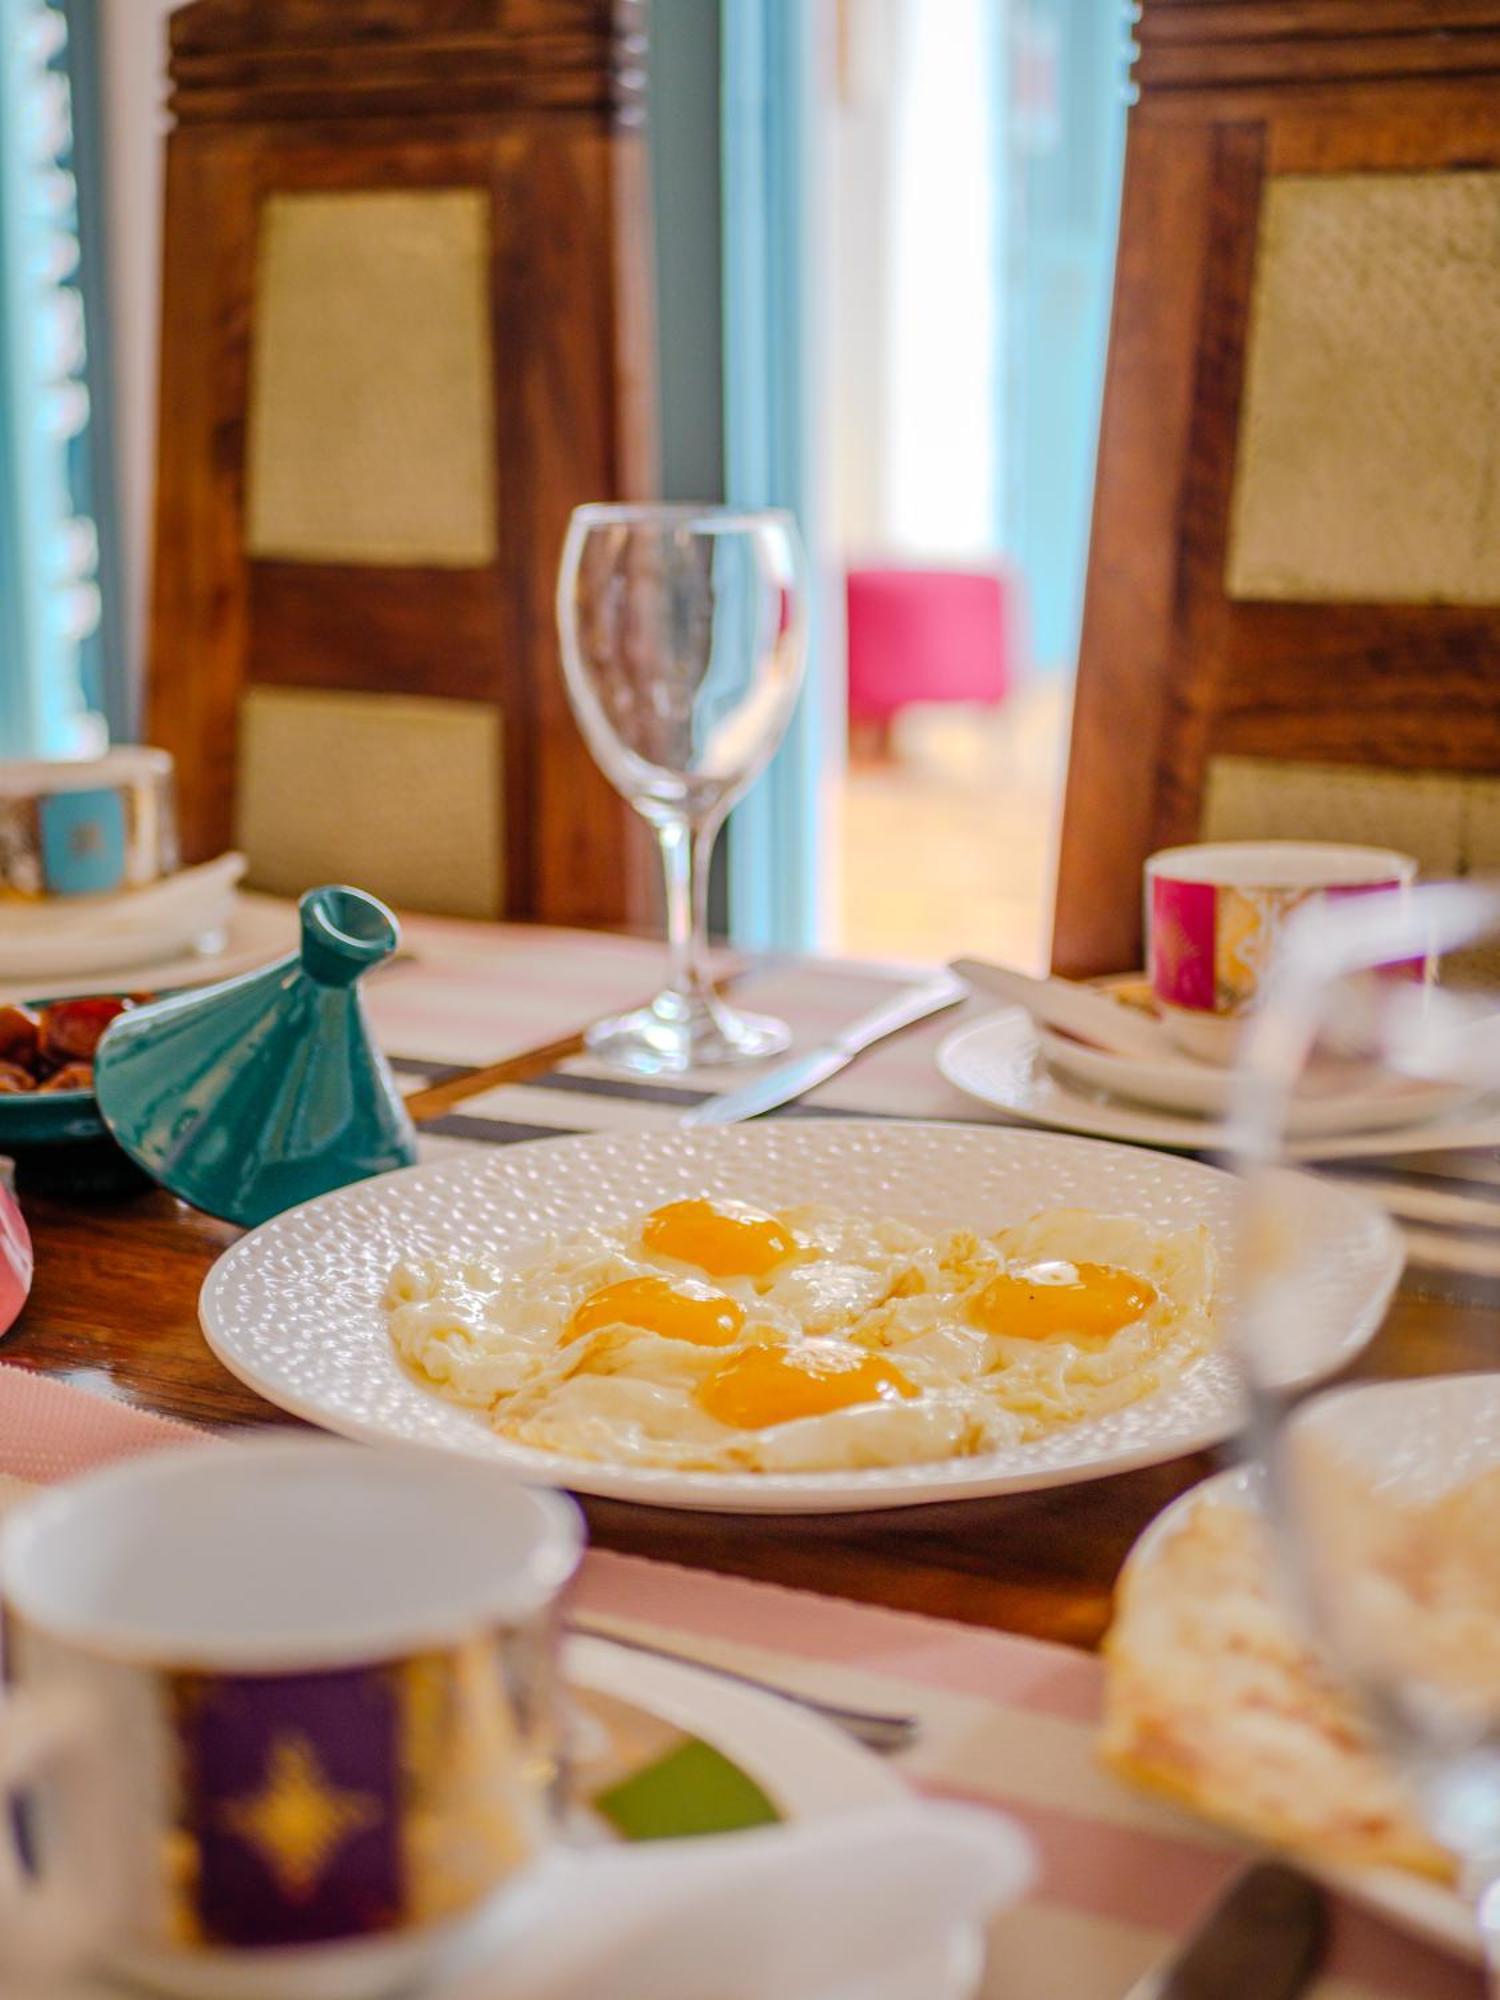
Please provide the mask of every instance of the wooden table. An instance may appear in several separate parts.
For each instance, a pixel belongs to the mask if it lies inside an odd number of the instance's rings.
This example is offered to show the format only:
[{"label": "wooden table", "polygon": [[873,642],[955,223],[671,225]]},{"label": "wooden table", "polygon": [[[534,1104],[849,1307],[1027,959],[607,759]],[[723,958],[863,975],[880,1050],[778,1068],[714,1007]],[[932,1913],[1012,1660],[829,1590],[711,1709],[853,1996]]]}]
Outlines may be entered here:
[{"label": "wooden table", "polygon": [[[764,1519],[646,1509],[612,1501],[585,1501],[592,1534],[602,1546],[1086,1646],[1097,1645],[1107,1622],[1113,1581],[1133,1540],[1157,1511],[1212,1469],[1212,1457],[1201,1454],[1128,1475],[1024,1496],[854,1516]],[[104,1203],[31,1196],[24,1204],[38,1253],[33,1299],[0,1353],[6,1360],[189,1422],[220,1427],[291,1421],[227,1374],[197,1330],[196,1294],[213,1260],[238,1234],[157,1190]],[[1490,1305],[1433,1295],[1416,1280],[1406,1286],[1363,1366],[1374,1373],[1423,1373],[1482,1359],[1500,1324]]]},{"label": "wooden table", "polygon": [[[602,1546],[1090,1647],[1097,1644],[1108,1622],[1113,1581],[1135,1537],[1159,1510],[1213,1468],[1212,1456],[1202,1454],[1131,1474],[1029,1495],[860,1515],[766,1518],[654,1510],[602,1499],[585,1502],[593,1537]],[[238,1232],[152,1189],[114,1196],[24,1192],[23,1202],[37,1250],[34,1294],[17,1326],[0,1347],[0,1358],[158,1412],[212,1428],[292,1421],[236,1381],[211,1354],[198,1329],[196,1300],[205,1273]],[[1500,1287],[1425,1278],[1419,1272],[1404,1285],[1384,1329],[1360,1362],[1362,1372],[1419,1374],[1487,1362],[1486,1349],[1500,1329]],[[535,1076],[577,1044],[566,1037],[512,1054],[483,1072],[465,1070],[442,1087],[451,1100],[483,1085]],[[426,944],[456,950],[483,1011],[490,1006],[488,976],[473,976],[481,927],[429,926]],[[631,964],[606,964],[601,976],[619,983],[640,976]],[[506,939],[513,977],[516,933],[491,932]]]}]

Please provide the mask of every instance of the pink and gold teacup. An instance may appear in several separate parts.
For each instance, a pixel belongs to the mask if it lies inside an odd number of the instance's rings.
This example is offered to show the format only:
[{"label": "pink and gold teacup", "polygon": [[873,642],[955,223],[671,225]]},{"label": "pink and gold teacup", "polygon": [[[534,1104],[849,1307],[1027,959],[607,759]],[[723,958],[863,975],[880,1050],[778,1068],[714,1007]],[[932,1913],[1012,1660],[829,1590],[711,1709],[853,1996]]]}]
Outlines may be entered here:
[{"label": "pink and gold teacup", "polygon": [[1232,1062],[1241,1018],[1252,1009],[1286,923],[1294,911],[1319,898],[1404,888],[1414,881],[1418,866],[1413,858],[1391,850],[1317,843],[1271,841],[1183,846],[1150,856],[1145,868],[1147,959],[1151,989],[1167,1030],[1186,1053],[1215,1064]]},{"label": "pink and gold teacup", "polygon": [[577,1509],[557,1495],[527,1490],[483,1463],[418,1451],[311,1441],[217,1446],[155,1454],[53,1490],[12,1514],[0,1536],[7,1694],[0,1701],[0,1979],[95,1958],[156,1990],[208,2000],[354,2000],[408,1985],[436,1962],[549,1839],[557,1788],[554,1609],[582,1549]]}]

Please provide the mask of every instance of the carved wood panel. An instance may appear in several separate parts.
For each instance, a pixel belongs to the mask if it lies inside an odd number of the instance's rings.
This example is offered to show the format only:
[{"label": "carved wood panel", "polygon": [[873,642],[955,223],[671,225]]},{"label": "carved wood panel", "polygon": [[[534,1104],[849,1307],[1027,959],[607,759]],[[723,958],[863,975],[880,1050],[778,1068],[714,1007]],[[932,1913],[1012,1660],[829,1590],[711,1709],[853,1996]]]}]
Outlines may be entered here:
[{"label": "carved wood panel", "polygon": [[[1500,170],[1500,0],[1165,0],[1145,0],[1128,137],[1119,253],[1057,903],[1054,965],[1074,975],[1121,969],[1140,962],[1140,864],[1154,847],[1198,836],[1211,760],[1222,756],[1423,774],[1500,773],[1500,604],[1384,601],[1380,592],[1270,596],[1230,584],[1234,492],[1268,188],[1288,176],[1333,176],[1389,194],[1390,177]],[[1372,259],[1360,303],[1343,298],[1340,310],[1371,315],[1359,331],[1379,353],[1379,329],[1389,321],[1391,366],[1417,366]],[[1408,490],[1382,495],[1382,505],[1421,507],[1421,452],[1445,449],[1437,424],[1412,428]],[[1500,291],[1500,242],[1482,281]],[[1465,254],[1438,236],[1422,254]],[[1317,514],[1298,531],[1314,540]],[[1308,468],[1319,439],[1308,429]]]},{"label": "carved wood panel", "polygon": [[[648,494],[655,478],[649,215],[642,123],[644,34],[637,0],[198,0],[173,16],[166,208],[157,538],[150,677],[150,732],[178,758],[185,840],[194,859],[229,846],[236,828],[237,719],[243,690],[264,684],[491,703],[502,715],[505,914],[563,922],[618,922],[639,916],[647,874],[633,817],[596,770],[566,709],[556,657],[551,594],[567,514],[580,500]],[[297,449],[340,460],[344,477],[447,479],[454,458],[425,448],[453,430],[452,398],[436,399],[418,450],[400,441],[425,420],[419,392],[445,348],[378,283],[369,204],[400,195],[404,240],[422,270],[421,202],[448,217],[482,207],[482,235],[459,231],[483,295],[486,393],[472,393],[474,435],[491,439],[479,492],[470,448],[460,508],[338,504]],[[295,395],[340,394],[335,326],[299,378],[299,349],[319,349],[319,276],[330,315],[344,312],[344,342],[378,358],[403,327],[412,374],[391,382],[392,423],[380,431],[374,379],[346,409],[297,423]],[[247,481],[258,366],[262,372],[261,446],[280,453],[252,522]],[[304,229],[298,256],[275,262],[276,225],[307,218],[334,229],[322,274]],[[267,272],[293,271],[302,290],[267,333]],[[358,304],[336,288],[364,282],[381,326],[356,340]],[[382,549],[390,523],[429,535]],[[360,240],[340,249],[339,218],[360,218]],[[370,429],[363,441],[326,428],[341,422]],[[391,814],[420,812],[416,797],[390,800]]]}]

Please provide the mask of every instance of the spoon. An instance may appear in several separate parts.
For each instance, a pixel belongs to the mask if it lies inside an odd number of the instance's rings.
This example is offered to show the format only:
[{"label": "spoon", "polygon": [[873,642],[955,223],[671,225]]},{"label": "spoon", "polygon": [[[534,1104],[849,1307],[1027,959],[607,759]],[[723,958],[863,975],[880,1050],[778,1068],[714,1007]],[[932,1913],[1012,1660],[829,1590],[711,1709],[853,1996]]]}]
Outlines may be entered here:
[{"label": "spoon", "polygon": [[955,959],[952,968],[977,990],[1023,1007],[1034,1020],[1062,1030],[1111,1053],[1150,1061],[1193,1062],[1172,1041],[1161,1023],[1134,1007],[1125,1007],[1089,986],[1056,977],[1039,979],[979,959]]}]

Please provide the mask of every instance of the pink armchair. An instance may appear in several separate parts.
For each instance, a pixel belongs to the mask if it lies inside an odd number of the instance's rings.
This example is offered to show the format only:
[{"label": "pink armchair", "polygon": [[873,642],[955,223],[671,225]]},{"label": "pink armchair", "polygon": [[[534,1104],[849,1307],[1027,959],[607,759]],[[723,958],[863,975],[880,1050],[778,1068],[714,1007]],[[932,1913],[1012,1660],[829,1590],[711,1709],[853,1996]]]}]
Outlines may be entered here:
[{"label": "pink armchair", "polygon": [[884,752],[893,718],[909,704],[932,702],[1000,703],[1015,682],[1011,582],[997,571],[881,567],[851,569],[847,575],[847,640],[849,716],[855,741]]}]

